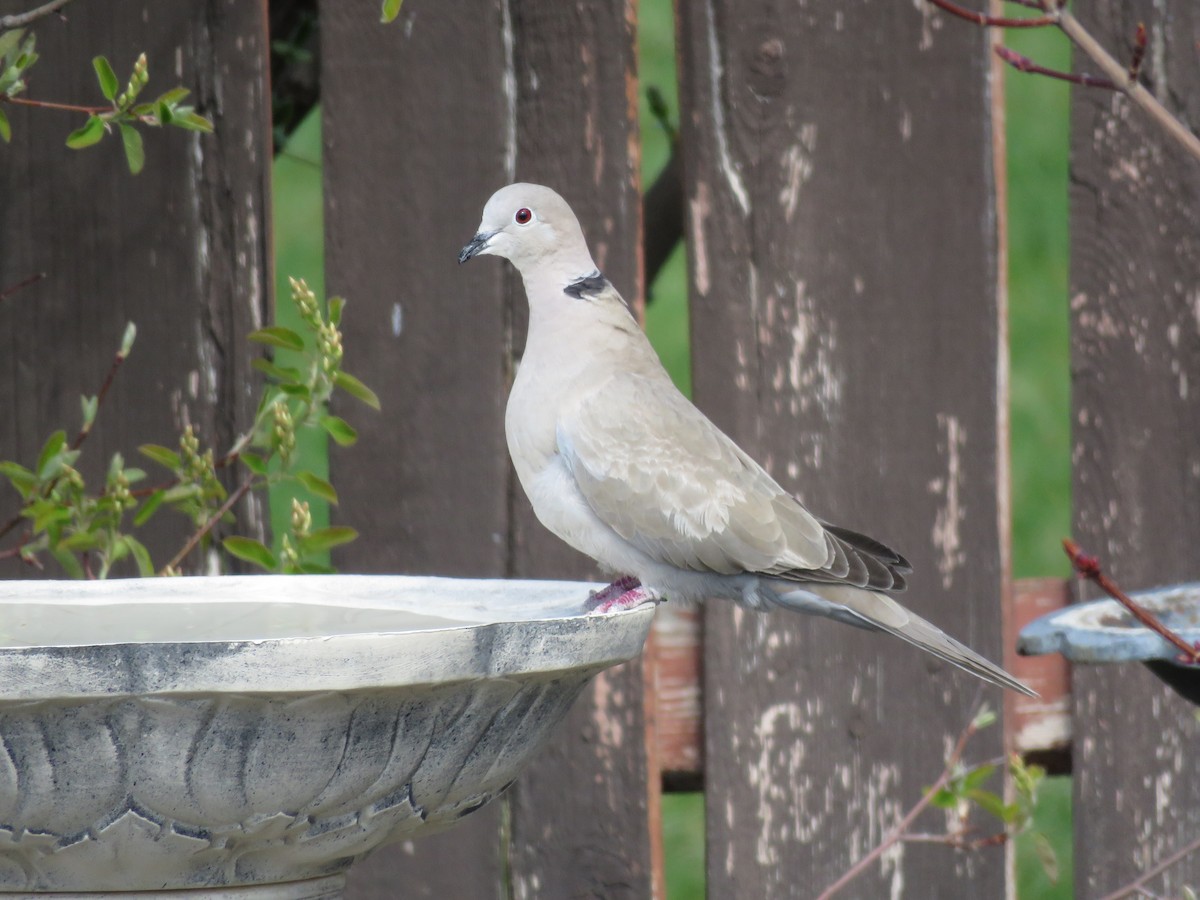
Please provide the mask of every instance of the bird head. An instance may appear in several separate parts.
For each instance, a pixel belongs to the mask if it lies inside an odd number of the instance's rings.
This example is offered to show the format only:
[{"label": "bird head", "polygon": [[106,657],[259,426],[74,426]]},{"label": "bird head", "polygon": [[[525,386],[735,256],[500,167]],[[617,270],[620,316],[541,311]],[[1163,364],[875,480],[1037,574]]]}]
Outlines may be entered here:
[{"label": "bird head", "polygon": [[579,223],[566,201],[552,189],[535,184],[515,183],[500,189],[487,201],[477,233],[458,255],[460,264],[477,255],[489,254],[506,258],[524,275],[536,268],[569,279],[596,270]]}]

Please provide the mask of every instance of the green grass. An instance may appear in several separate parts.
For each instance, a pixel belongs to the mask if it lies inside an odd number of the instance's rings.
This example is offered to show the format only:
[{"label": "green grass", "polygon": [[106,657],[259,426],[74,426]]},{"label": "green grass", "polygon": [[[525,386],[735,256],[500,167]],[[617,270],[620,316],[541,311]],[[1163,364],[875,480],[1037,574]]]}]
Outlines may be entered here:
[{"label": "green grass", "polygon": [[[1067,86],[1049,80],[1010,72],[1006,80],[1008,107],[1009,236],[1013,562],[1015,576],[1065,575],[1068,570],[1057,541],[1069,531],[1070,488],[1067,324]],[[312,115],[290,142],[287,154],[275,161],[274,206],[277,288],[281,321],[288,321],[286,275],[302,275],[320,296],[323,291],[323,245],[319,115]],[[1072,896],[1070,778],[1054,778],[1046,781],[1036,815],[1036,827],[1047,834],[1058,855],[1061,878],[1053,884],[1046,876],[1027,836],[1018,841],[1018,887],[1020,900],[1063,900]],[[702,794],[683,794],[664,797],[663,818],[669,900],[693,900],[704,897],[704,810]],[[685,255],[680,247],[650,289],[655,299],[648,309],[646,328],[677,384],[691,391]],[[641,82],[660,88],[678,119],[673,23],[670,0],[642,0],[639,42]],[[1070,67],[1066,44],[1056,32],[1013,32],[1006,37],[1010,47],[1058,69]],[[648,187],[666,159],[670,147],[642,100],[643,181]],[[272,501],[276,534],[285,526],[289,497],[279,496]],[[313,468],[322,475],[325,455],[319,441],[307,451],[321,463]]]}]

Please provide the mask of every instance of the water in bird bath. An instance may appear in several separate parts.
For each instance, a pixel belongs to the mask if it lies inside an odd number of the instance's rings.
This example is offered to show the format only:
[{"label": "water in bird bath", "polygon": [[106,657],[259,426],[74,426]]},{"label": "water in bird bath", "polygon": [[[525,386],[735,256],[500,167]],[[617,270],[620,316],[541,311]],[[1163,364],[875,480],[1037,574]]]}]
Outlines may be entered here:
[{"label": "water in bird bath", "polygon": [[411,611],[287,602],[248,602],[189,604],[112,603],[103,605],[63,604],[50,605],[27,603],[5,610],[0,623],[0,647],[69,646],[130,643],[244,641],[426,630],[475,624],[461,620]]}]

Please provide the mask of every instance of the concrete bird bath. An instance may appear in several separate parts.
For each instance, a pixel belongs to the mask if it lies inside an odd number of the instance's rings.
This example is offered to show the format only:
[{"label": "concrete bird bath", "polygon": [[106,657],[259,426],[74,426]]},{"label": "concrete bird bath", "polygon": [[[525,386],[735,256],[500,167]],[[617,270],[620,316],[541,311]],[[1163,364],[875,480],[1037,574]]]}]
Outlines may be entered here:
[{"label": "concrete bird bath", "polygon": [[[1176,663],[1180,650],[1135,620],[1128,611],[1114,600],[1105,599],[1066,607],[1035,620],[1021,630],[1017,650],[1026,656],[1058,652],[1074,663],[1111,663],[1135,661],[1142,662],[1158,677],[1191,702],[1200,705],[1200,667]],[[1200,582],[1133,593],[1129,596],[1187,642],[1200,641]]]},{"label": "concrete bird bath", "polygon": [[303,900],[340,897],[347,867],[381,843],[446,828],[505,790],[593,675],[640,652],[654,612],[649,607],[605,616],[579,615],[589,586],[579,583],[496,581],[378,576],[235,576],[90,582],[0,582],[0,893],[96,897],[134,891],[192,900]]}]

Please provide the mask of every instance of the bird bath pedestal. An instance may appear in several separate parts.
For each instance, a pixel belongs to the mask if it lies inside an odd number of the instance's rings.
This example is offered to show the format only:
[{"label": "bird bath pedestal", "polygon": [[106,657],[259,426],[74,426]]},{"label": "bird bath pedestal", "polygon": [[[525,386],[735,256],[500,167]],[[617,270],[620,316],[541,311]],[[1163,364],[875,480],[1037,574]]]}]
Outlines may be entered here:
[{"label": "bird bath pedestal", "polygon": [[[1200,667],[1177,663],[1180,650],[1140,623],[1117,601],[1105,599],[1066,607],[1035,620],[1021,630],[1017,651],[1027,656],[1058,652],[1074,663],[1111,663],[1135,661],[1142,662],[1158,677],[1193,704],[1200,704]],[[1131,599],[1148,610],[1165,625],[1189,643],[1200,641],[1200,583],[1190,583],[1131,594]]]},{"label": "bird bath pedestal", "polygon": [[0,582],[0,895],[100,897],[139,891],[142,897],[215,900],[307,900],[339,897],[349,865],[382,843],[444,829],[504,791],[593,675],[639,653],[653,616],[650,607],[598,617],[581,615],[587,584],[362,576],[238,576],[96,582]]}]

